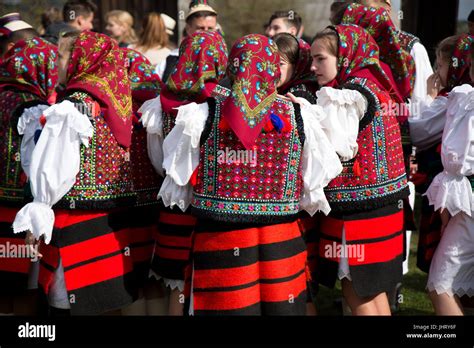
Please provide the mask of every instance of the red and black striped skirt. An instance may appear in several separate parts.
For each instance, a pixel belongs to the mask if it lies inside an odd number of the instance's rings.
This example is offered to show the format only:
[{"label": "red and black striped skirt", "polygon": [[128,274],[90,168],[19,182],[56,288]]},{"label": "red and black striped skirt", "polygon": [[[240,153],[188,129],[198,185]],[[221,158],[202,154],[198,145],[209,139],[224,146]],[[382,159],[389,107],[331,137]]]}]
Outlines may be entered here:
[{"label": "red and black striped skirt", "polygon": [[[385,292],[391,291],[402,279],[402,265],[404,257],[404,211],[397,205],[393,205],[367,212],[336,216],[332,214],[325,216],[321,214],[320,237],[318,265],[315,273],[318,283],[333,288],[338,277],[339,263],[341,256],[346,256],[348,260],[350,275],[353,287],[357,295],[361,297],[370,297]],[[342,235],[345,229],[346,248],[342,248]]]},{"label": "red and black striped skirt", "polygon": [[193,231],[196,225],[196,218],[187,213],[183,213],[178,209],[163,208],[159,213],[158,230],[156,236],[154,254],[151,268],[155,274],[165,279],[184,281],[185,277],[184,274],[186,266],[189,265]]},{"label": "red and black striped skirt", "polygon": [[25,241],[26,233],[16,234],[13,233],[12,224],[19,209],[2,206],[0,206],[0,295],[18,295],[23,293],[27,290],[29,269],[31,265],[31,258],[23,252],[25,249]]},{"label": "red and black striped skirt", "polygon": [[152,205],[150,206],[136,207],[131,209],[131,218],[129,221],[129,237],[130,253],[134,264],[133,268],[136,276],[138,286],[143,287],[148,280],[154,251],[155,241],[158,231],[158,223],[159,209],[158,205]]},{"label": "red and black striped skirt", "polygon": [[43,257],[40,262],[39,283],[41,289],[48,295],[57,269],[61,259],[64,270],[64,278],[72,315],[90,315],[99,314],[118,309],[130,304],[137,299],[139,282],[134,267],[135,263],[132,255],[137,254],[135,248],[131,248],[130,231],[130,220],[135,219],[132,209],[122,209],[110,212],[68,210],[55,210],[56,216],[52,239],[50,245],[42,245],[41,250]]},{"label": "red and black striped skirt", "polygon": [[196,315],[306,315],[306,247],[297,222],[272,225],[259,225],[247,226],[206,221],[199,221],[194,236],[192,258],[193,265],[191,302],[192,312]]}]

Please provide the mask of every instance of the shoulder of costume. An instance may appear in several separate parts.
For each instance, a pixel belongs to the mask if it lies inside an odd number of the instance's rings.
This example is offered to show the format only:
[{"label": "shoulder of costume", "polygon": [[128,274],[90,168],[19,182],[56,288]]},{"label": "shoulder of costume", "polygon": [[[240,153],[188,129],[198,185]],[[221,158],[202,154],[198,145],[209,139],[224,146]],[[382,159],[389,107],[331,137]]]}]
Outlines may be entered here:
[{"label": "shoulder of costume", "polygon": [[368,104],[366,112],[364,116],[361,120],[359,124],[359,129],[361,130],[371,123],[377,111],[381,109],[380,101],[377,95],[377,91],[378,89],[375,84],[365,78],[360,78],[356,77],[356,78],[351,79],[344,84],[337,88],[344,89],[355,90],[363,95],[366,99]]}]

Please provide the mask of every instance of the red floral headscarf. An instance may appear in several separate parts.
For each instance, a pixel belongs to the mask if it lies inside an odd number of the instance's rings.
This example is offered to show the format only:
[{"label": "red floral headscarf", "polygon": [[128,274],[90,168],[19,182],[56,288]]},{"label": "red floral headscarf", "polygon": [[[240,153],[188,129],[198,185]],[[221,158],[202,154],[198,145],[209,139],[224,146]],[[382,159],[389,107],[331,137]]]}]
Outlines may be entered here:
[{"label": "red floral headscarf", "polygon": [[164,112],[169,113],[174,113],[176,107],[192,102],[201,103],[211,96],[213,91],[220,81],[224,78],[228,60],[227,49],[225,42],[221,35],[217,32],[197,32],[190,36],[185,38],[181,44],[180,49],[180,56],[176,68],[167,80],[166,87],[161,94],[161,101]]},{"label": "red floral headscarf", "polygon": [[148,59],[142,54],[132,49],[126,48],[122,48],[126,53],[128,60],[128,74],[131,84],[133,102],[137,104],[142,104],[146,101],[155,98],[159,95],[162,88],[162,82],[159,76],[156,72],[155,69]]},{"label": "red floral headscarf", "polygon": [[447,80],[447,85],[440,93],[440,95],[445,95],[451,91],[454,87],[459,86],[463,84],[471,82],[470,73],[470,68],[472,63],[470,53],[471,47],[474,42],[474,36],[467,34],[461,34],[457,40],[453,54],[448,71]]},{"label": "red floral headscarf", "polygon": [[379,48],[371,35],[361,27],[356,25],[348,24],[346,25],[338,25],[331,28],[337,32],[339,38],[338,43],[338,74],[335,80],[327,85],[331,87],[341,85],[353,77],[366,78],[374,83],[383,90],[389,93],[394,100],[398,100],[399,96],[398,92],[389,78],[381,66],[379,58]]},{"label": "red floral headscarf", "polygon": [[256,140],[270,116],[270,109],[277,96],[277,86],[280,76],[280,57],[275,43],[270,39],[264,36],[256,34],[252,34],[243,37],[234,44],[230,54],[230,62],[227,72],[233,83],[231,96],[224,102],[222,110],[224,119],[246,148],[251,149],[254,145]]},{"label": "red floral headscarf", "polygon": [[128,61],[124,51],[120,49],[116,41],[103,34],[85,31],[81,33],[73,45],[67,75],[66,92],[80,90],[90,94],[100,105],[104,112],[104,118],[119,144],[124,147],[129,147],[131,143],[132,129],[132,105],[131,88],[126,66]]},{"label": "red floral headscarf", "polygon": [[34,94],[43,100],[54,104],[55,94],[55,88],[58,80],[57,63],[57,48],[53,45],[40,38],[33,38],[26,40],[22,40],[16,43],[6,54],[0,65],[0,88],[11,87]]},{"label": "red floral headscarf", "polygon": [[343,17],[342,24],[355,24],[360,26],[366,30],[375,40],[379,47],[380,53],[380,60],[387,64],[391,70],[399,93],[405,99],[411,96],[414,86],[416,71],[415,63],[409,52],[405,51],[402,47],[399,40],[399,33],[391,19],[389,13],[383,8],[378,9],[354,3],[348,6]]},{"label": "red floral headscarf", "polygon": [[317,90],[318,86],[316,79],[314,75],[311,71],[312,60],[311,51],[311,46],[306,42],[304,40],[295,38],[298,42],[299,46],[299,58],[297,63],[294,68],[294,73],[292,79],[288,82],[277,89],[283,93],[284,93],[293,87],[303,84],[312,92],[314,92]]}]

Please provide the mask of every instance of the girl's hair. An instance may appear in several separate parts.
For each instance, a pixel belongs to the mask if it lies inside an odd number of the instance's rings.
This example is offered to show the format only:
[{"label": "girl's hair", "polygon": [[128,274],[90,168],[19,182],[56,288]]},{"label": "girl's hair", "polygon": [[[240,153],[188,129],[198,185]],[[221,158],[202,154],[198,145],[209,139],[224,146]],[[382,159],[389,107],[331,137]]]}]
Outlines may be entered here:
[{"label": "girl's hair", "polygon": [[118,10],[114,10],[107,13],[104,20],[108,21],[110,20],[116,22],[117,24],[125,26],[126,30],[124,34],[120,37],[118,41],[129,44],[133,44],[137,42],[137,36],[133,28],[134,20],[131,14],[126,11]]},{"label": "girl's hair", "polygon": [[334,25],[338,25],[342,23],[343,18],[346,11],[351,2],[336,2],[332,4],[331,9],[332,13],[330,18],[330,22]]},{"label": "girl's hair", "polygon": [[299,51],[300,52],[298,39],[294,36],[288,33],[281,33],[274,36],[273,40],[276,44],[278,48],[281,58],[290,64],[295,65],[297,64],[300,56]]},{"label": "girl's hair", "polygon": [[333,29],[331,28],[327,28],[317,34],[316,35],[313,40],[313,42],[317,40],[321,40],[322,44],[330,54],[335,56],[338,57],[338,40],[339,40],[337,32]]},{"label": "girl's hair", "polygon": [[138,48],[140,48],[144,51],[157,47],[162,48],[167,47],[169,43],[169,38],[164,21],[159,13],[153,12],[145,16],[143,22],[143,30],[136,46]]},{"label": "girl's hair", "polygon": [[436,49],[436,58],[440,57],[442,60],[451,64],[451,60],[456,46],[457,40],[458,40],[460,36],[458,35],[454,35],[456,36],[451,36],[447,38],[446,38],[439,43]]},{"label": "girl's hair", "polygon": [[45,29],[50,25],[57,22],[61,22],[63,19],[62,12],[56,7],[50,7],[41,14],[41,24],[44,29]]}]

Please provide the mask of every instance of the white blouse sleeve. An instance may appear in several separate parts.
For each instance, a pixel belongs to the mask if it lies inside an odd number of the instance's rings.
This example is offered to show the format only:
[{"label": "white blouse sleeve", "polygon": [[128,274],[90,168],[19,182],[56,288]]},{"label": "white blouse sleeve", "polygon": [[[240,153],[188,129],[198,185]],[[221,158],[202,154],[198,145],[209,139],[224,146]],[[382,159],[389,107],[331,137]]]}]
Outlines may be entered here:
[{"label": "white blouse sleeve", "polygon": [[34,140],[36,131],[41,130],[40,118],[44,111],[50,107],[47,105],[39,105],[24,110],[23,115],[19,118],[17,126],[18,133],[23,136],[22,139],[20,153],[21,161],[21,165],[25,173],[28,178],[30,177],[30,171],[31,159],[32,153],[35,147],[35,142]]},{"label": "white blouse sleeve", "polygon": [[305,142],[303,149],[302,167],[304,188],[300,203],[301,209],[306,211],[312,216],[318,211],[322,212],[326,215],[330,214],[331,209],[324,192],[324,188],[328,183],[342,172],[343,168],[337,153],[322,129],[320,124],[320,120],[325,118],[323,109],[317,105],[311,105],[307,102],[302,102],[301,113],[304,124]]},{"label": "white blouse sleeve", "polygon": [[410,53],[414,60],[416,69],[416,75],[414,88],[412,96],[412,99],[420,100],[424,100],[427,96],[427,81],[429,77],[433,74],[432,66],[427,52],[425,47],[420,43],[418,42],[414,44],[412,49]]},{"label": "white blouse sleeve", "polygon": [[39,139],[32,153],[30,171],[30,180],[31,190],[34,197],[33,203],[28,204],[19,211],[13,224],[14,233],[18,233],[30,230],[37,240],[44,234],[45,244],[50,243],[54,222],[54,213],[51,207],[61,199],[73,186],[80,168],[80,143],[87,147],[93,134],[93,127],[87,116],[79,112],[70,101],[65,101],[47,109],[44,113],[46,122]]},{"label": "white blouse sleeve", "polygon": [[154,168],[159,175],[164,176],[163,167],[163,116],[160,96],[151,100],[146,101],[138,111],[138,112],[142,114],[141,121],[147,132],[147,149],[149,158]]},{"label": "white blouse sleeve", "polygon": [[192,187],[189,182],[192,175],[199,164],[200,146],[200,139],[208,117],[209,108],[207,103],[201,104],[192,103],[179,108],[174,128],[165,139],[163,144],[164,154],[164,159],[163,166],[166,172],[166,176],[158,196],[162,198],[164,205],[173,207],[177,205],[182,211],[186,211],[191,202],[192,196]]},{"label": "white blouse sleeve", "polygon": [[331,143],[343,162],[353,159],[356,155],[358,151],[357,139],[359,130],[359,122],[364,116],[368,106],[368,103],[365,97],[357,91],[346,89],[341,90],[328,87],[324,87],[316,93],[317,97],[317,104],[323,108],[324,112],[327,116],[321,122],[322,127]]},{"label": "white blouse sleeve", "polygon": [[468,85],[463,85],[453,90],[449,97],[449,103],[442,143],[442,151],[441,155],[444,169],[433,181],[426,194],[430,204],[434,205],[436,210],[446,208],[452,216],[462,212],[473,217],[474,207],[474,198],[471,184],[467,176],[474,176],[474,89]]},{"label": "white blouse sleeve", "polygon": [[417,147],[420,150],[425,150],[435,145],[441,141],[443,131],[445,124],[448,98],[443,96],[435,98],[434,100],[429,96],[422,100],[412,101],[411,108],[411,113],[412,115],[409,120],[410,133],[413,145]]}]

